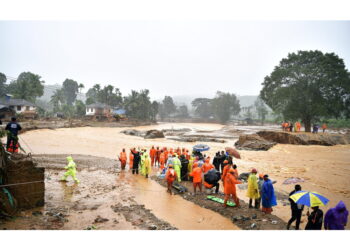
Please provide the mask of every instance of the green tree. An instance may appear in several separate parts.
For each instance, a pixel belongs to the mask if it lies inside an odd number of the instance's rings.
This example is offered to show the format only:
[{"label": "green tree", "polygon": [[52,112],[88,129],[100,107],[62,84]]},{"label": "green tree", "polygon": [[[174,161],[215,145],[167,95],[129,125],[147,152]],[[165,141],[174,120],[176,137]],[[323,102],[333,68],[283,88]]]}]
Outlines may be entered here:
[{"label": "green tree", "polygon": [[66,79],[63,83],[62,89],[65,97],[66,99],[66,104],[69,105],[73,105],[74,101],[75,102],[79,88],[79,86],[77,82],[71,79]]},{"label": "green tree", "polygon": [[130,95],[124,97],[124,106],[129,117],[140,120],[151,120],[152,114],[152,104],[150,100],[149,94],[149,90],[145,89],[147,90],[141,90],[140,92],[133,90],[132,90]]},{"label": "green tree", "polygon": [[266,118],[267,113],[268,115],[268,110],[264,102],[261,98],[260,96],[259,96],[254,103],[254,105],[256,109],[258,116],[259,120],[260,120],[262,125],[263,125]]},{"label": "green tree", "polygon": [[163,100],[161,106],[162,104],[162,110],[161,108],[162,113],[162,117],[169,117],[176,112],[176,105],[175,105],[173,100],[172,97],[168,96],[165,96]]},{"label": "green tree", "polygon": [[237,115],[240,111],[240,104],[238,99],[235,94],[226,93],[218,91],[215,97],[212,101],[212,109],[216,118],[222,123],[225,123],[229,120],[232,115]]},{"label": "green tree", "polygon": [[97,101],[101,103],[109,105],[113,107],[119,106],[121,105],[123,100],[122,95],[119,89],[117,88],[113,89],[115,88],[111,85],[108,85],[98,91],[97,92]]},{"label": "green tree", "polygon": [[86,107],[84,103],[80,100],[77,100],[75,103],[75,113],[78,117],[82,117],[85,116],[86,112]]},{"label": "green tree", "polygon": [[345,67],[343,60],[333,53],[328,53],[324,54],[320,51],[301,51],[289,54],[287,58],[282,59],[270,75],[265,77],[260,95],[263,101],[273,110],[282,113],[285,119],[290,120],[296,120],[301,119],[305,126],[307,132],[311,132],[311,124],[321,118],[338,118],[343,115],[350,116],[350,80],[349,73]]},{"label": "green tree", "polygon": [[178,115],[176,115],[180,118],[188,118],[189,116],[188,109],[187,105],[182,105],[178,107],[177,112]]},{"label": "green tree", "polygon": [[83,89],[85,88],[84,84],[80,83],[78,86],[79,92],[80,94],[82,90]]},{"label": "green tree", "polygon": [[53,105],[53,112],[60,112],[61,110],[62,104],[63,106],[66,102],[66,99],[64,94],[63,89],[56,89],[54,93],[51,97],[50,103]]},{"label": "green tree", "polygon": [[34,74],[30,72],[23,72],[18,76],[17,80],[12,81],[9,85],[8,87],[8,91],[16,98],[22,99],[35,103],[36,98],[42,96],[44,92],[44,88],[43,83],[45,82],[41,80],[41,76]]},{"label": "green tree", "polygon": [[199,115],[202,118],[208,118],[213,115],[212,104],[211,106],[212,99],[206,98],[195,98],[191,103],[195,110],[195,113]]},{"label": "green tree", "polygon": [[156,121],[156,117],[159,111],[159,107],[160,105],[157,101],[153,101],[151,105],[151,119],[152,121]]},{"label": "green tree", "polygon": [[88,90],[86,94],[87,98],[88,99],[89,99],[91,103],[89,103],[89,104],[97,102],[98,96],[99,91],[100,93],[101,87],[99,84],[95,84],[93,87]]},{"label": "green tree", "polygon": [[3,97],[6,93],[7,87],[6,83],[7,79],[6,75],[0,72],[0,97]]}]

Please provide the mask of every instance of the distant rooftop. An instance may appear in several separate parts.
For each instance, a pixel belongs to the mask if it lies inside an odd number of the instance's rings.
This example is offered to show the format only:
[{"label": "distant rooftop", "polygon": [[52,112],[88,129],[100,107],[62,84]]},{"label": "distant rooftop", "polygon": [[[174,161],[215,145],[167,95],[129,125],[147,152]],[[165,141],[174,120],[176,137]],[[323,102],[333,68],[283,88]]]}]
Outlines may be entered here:
[{"label": "distant rooftop", "polygon": [[87,108],[103,108],[101,109],[107,108],[111,108],[111,106],[105,104],[99,103],[92,103],[94,104],[86,105]]},{"label": "distant rooftop", "polygon": [[33,106],[35,107],[36,105],[30,102],[23,99],[14,99],[12,98],[8,100],[1,99],[0,101],[0,105],[13,106]]}]

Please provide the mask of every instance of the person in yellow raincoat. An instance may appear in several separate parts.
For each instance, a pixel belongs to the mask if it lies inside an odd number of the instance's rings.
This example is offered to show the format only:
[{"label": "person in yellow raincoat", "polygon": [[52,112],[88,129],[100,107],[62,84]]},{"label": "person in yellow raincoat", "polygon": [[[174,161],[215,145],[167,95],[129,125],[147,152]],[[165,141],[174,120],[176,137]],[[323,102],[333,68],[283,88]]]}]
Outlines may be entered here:
[{"label": "person in yellow raincoat", "polygon": [[145,176],[145,160],[146,152],[142,151],[140,162],[140,171],[141,175]]},{"label": "person in yellow raincoat", "polygon": [[178,157],[178,156],[174,154],[173,156],[175,157],[172,158],[173,162],[174,169],[177,175],[177,178],[178,182],[181,182],[181,166],[182,168],[181,162]]},{"label": "person in yellow raincoat", "polygon": [[188,174],[192,173],[193,168],[194,158],[193,156],[190,156],[189,160],[188,169]]},{"label": "person in yellow raincoat", "polygon": [[256,174],[257,174],[257,170],[254,168],[253,168],[248,178],[248,185],[247,194],[246,194],[249,199],[249,208],[253,208],[252,203],[254,198],[254,206],[257,210],[259,208],[260,204],[259,205],[260,200],[260,196],[258,186],[258,180]]},{"label": "person in yellow raincoat", "polygon": [[76,178],[76,165],[71,156],[69,156],[67,157],[68,165],[64,168],[68,170],[64,173],[64,176],[62,176],[61,181],[68,181],[66,180],[68,176],[72,176],[73,180],[77,183],[81,182]]},{"label": "person in yellow raincoat", "polygon": [[149,155],[146,153],[144,156],[143,164],[144,174],[147,179],[149,175],[150,175],[151,171],[151,161]]}]

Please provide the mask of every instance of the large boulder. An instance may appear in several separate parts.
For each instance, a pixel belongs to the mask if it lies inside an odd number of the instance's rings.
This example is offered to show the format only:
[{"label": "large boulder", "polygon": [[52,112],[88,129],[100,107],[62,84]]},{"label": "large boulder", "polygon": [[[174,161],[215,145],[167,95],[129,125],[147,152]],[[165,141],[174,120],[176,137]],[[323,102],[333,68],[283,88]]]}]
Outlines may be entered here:
[{"label": "large boulder", "polygon": [[143,136],[142,132],[139,131],[134,129],[127,129],[120,132],[123,133],[127,135],[138,136]]},{"label": "large boulder", "polygon": [[158,130],[150,130],[148,131],[147,131],[144,137],[146,139],[162,138],[165,138],[164,133],[162,131]]},{"label": "large boulder", "polygon": [[248,150],[265,151],[269,150],[272,147],[277,143],[269,141],[268,141],[256,134],[252,134],[250,135],[242,135],[240,136],[238,141],[235,143],[235,147],[240,150]]},{"label": "large boulder", "polygon": [[350,137],[349,135],[323,133],[313,134],[314,133],[293,132],[295,133],[276,131],[259,131],[257,134],[261,137],[269,141],[277,143],[285,144],[308,145],[316,145],[331,146],[341,144],[345,145],[350,143]]}]

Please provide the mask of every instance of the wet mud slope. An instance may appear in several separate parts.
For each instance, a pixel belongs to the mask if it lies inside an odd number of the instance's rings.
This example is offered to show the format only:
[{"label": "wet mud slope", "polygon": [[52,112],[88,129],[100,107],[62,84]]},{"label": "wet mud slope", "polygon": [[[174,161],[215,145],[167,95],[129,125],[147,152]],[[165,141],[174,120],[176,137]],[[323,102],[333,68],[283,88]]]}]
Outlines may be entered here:
[{"label": "wet mud slope", "polygon": [[32,158],[38,163],[38,167],[45,168],[45,203],[44,207],[23,211],[19,211],[16,216],[9,218],[4,218],[0,219],[0,230],[9,229],[70,229],[81,230],[86,229],[90,230],[99,229],[118,229],[127,230],[132,229],[155,230],[167,230],[176,228],[164,221],[157,218],[151,211],[135,201],[133,196],[129,191],[130,184],[120,171],[116,161],[105,158],[82,155],[72,155],[78,167],[78,172],[77,176],[81,182],[80,184],[74,184],[72,180],[68,178],[69,182],[60,182],[59,179],[63,175],[66,162],[66,155],[37,155]]},{"label": "wet mud slope", "polygon": [[[225,217],[229,218],[235,225],[242,229],[247,230],[285,230],[287,225],[285,221],[274,215],[266,215],[259,210],[255,209],[249,209],[247,203],[240,199],[241,208],[234,207],[230,207],[224,208],[222,204],[206,199],[209,194],[204,193],[206,192],[194,195],[193,192],[192,182],[184,181],[180,184],[188,188],[188,192],[182,193],[179,192],[173,188],[173,193],[182,197],[182,198],[194,203],[204,208],[209,209],[215,212],[220,214]],[[155,175],[150,178],[163,186],[167,186],[165,180],[157,178]],[[224,198],[223,193],[219,192],[219,194],[210,194],[216,196],[220,198]]]}]

